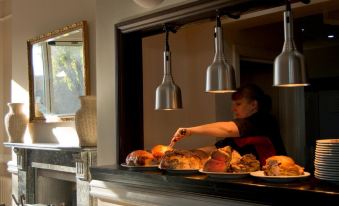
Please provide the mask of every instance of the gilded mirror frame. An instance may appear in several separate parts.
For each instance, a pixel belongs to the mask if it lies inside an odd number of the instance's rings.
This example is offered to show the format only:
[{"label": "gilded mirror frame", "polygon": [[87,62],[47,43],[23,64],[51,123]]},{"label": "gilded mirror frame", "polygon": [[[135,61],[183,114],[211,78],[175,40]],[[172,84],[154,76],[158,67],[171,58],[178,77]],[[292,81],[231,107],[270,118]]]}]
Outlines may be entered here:
[{"label": "gilded mirror frame", "polygon": [[69,121],[73,121],[75,118],[75,110],[73,114],[63,115],[53,114],[50,115],[53,116],[52,120],[45,119],[45,115],[36,115],[39,111],[38,112],[36,106],[35,93],[34,71],[33,62],[33,45],[39,43],[50,40],[50,39],[54,39],[71,32],[82,29],[82,36],[83,44],[82,42],[83,50],[82,48],[83,56],[83,89],[84,95],[90,95],[90,86],[89,63],[89,50],[88,27],[86,21],[81,21],[63,27],[47,33],[38,36],[27,41],[28,66],[29,84],[29,118],[30,122],[50,122]]}]

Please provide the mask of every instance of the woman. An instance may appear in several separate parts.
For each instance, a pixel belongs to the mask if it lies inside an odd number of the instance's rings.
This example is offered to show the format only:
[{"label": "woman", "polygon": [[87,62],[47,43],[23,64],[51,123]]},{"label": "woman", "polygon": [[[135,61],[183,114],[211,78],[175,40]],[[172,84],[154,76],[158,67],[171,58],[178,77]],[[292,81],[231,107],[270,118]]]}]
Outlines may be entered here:
[{"label": "woman", "polygon": [[212,149],[219,148],[229,145],[242,154],[252,153],[258,157],[262,163],[267,157],[279,154],[279,155],[283,155],[286,153],[280,134],[278,125],[275,119],[269,112],[271,108],[271,100],[269,96],[265,94],[257,85],[248,85],[239,88],[232,96],[233,103],[232,108],[234,115],[234,120],[226,122],[218,122],[187,128],[179,128],[171,139],[171,145],[185,137],[193,135],[203,135],[217,137],[226,137],[222,140],[218,141]]}]

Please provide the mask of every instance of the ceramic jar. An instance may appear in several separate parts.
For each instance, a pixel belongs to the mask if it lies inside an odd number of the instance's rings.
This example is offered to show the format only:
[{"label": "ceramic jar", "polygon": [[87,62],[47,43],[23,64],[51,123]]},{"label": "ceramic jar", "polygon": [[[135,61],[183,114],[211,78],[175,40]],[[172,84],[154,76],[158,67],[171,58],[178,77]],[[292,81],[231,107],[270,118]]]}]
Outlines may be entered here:
[{"label": "ceramic jar", "polygon": [[22,143],[27,126],[28,122],[28,118],[26,114],[23,111],[24,107],[24,103],[8,103],[9,111],[5,116],[4,120],[5,126],[6,131],[8,136],[8,142],[17,143]]},{"label": "ceramic jar", "polygon": [[76,112],[75,117],[75,125],[76,129],[79,139],[80,146],[96,146],[97,144],[97,123],[96,119],[97,114],[96,109],[96,97],[94,96],[79,96],[81,105],[80,109]]}]

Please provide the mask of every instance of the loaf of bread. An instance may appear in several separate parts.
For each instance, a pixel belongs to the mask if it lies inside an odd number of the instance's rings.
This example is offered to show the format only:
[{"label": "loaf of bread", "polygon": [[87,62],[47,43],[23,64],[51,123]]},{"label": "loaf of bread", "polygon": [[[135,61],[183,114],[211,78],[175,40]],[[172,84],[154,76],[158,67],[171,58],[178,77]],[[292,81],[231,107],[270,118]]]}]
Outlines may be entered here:
[{"label": "loaf of bread", "polygon": [[287,156],[273,156],[271,157],[266,159],[266,162],[262,169],[267,176],[296,176],[303,175],[304,173],[304,168],[296,164],[293,159]]},{"label": "loaf of bread", "polygon": [[197,170],[201,168],[202,168],[203,163],[206,159],[203,154],[199,151],[181,150],[173,150],[171,151],[167,151],[161,160],[160,164],[160,168],[165,169],[172,169],[183,170],[188,169]]},{"label": "loaf of bread", "polygon": [[126,161],[125,161],[128,166],[146,166],[155,165],[156,163],[154,158],[152,154],[144,150],[137,150],[128,154],[127,158],[126,156]]},{"label": "loaf of bread", "polygon": [[210,159],[207,160],[203,167],[203,171],[210,172],[226,172],[239,173],[256,171],[260,169],[260,164],[259,162],[254,155],[250,154],[246,154],[242,156],[235,150],[230,147],[231,146],[225,146],[227,147],[220,148],[212,152],[211,155]]}]

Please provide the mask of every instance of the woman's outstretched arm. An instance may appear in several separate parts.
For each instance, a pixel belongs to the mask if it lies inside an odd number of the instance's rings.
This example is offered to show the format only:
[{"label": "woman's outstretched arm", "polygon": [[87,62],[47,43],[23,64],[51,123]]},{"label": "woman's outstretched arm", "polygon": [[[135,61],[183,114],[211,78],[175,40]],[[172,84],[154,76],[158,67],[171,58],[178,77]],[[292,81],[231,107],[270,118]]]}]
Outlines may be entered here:
[{"label": "woman's outstretched arm", "polygon": [[182,138],[193,135],[202,135],[214,137],[239,137],[239,131],[237,126],[233,121],[230,121],[226,122],[218,122],[207,124],[196,126],[195,127],[181,128],[177,129],[171,140],[171,144],[173,141],[174,143],[181,140]]}]

